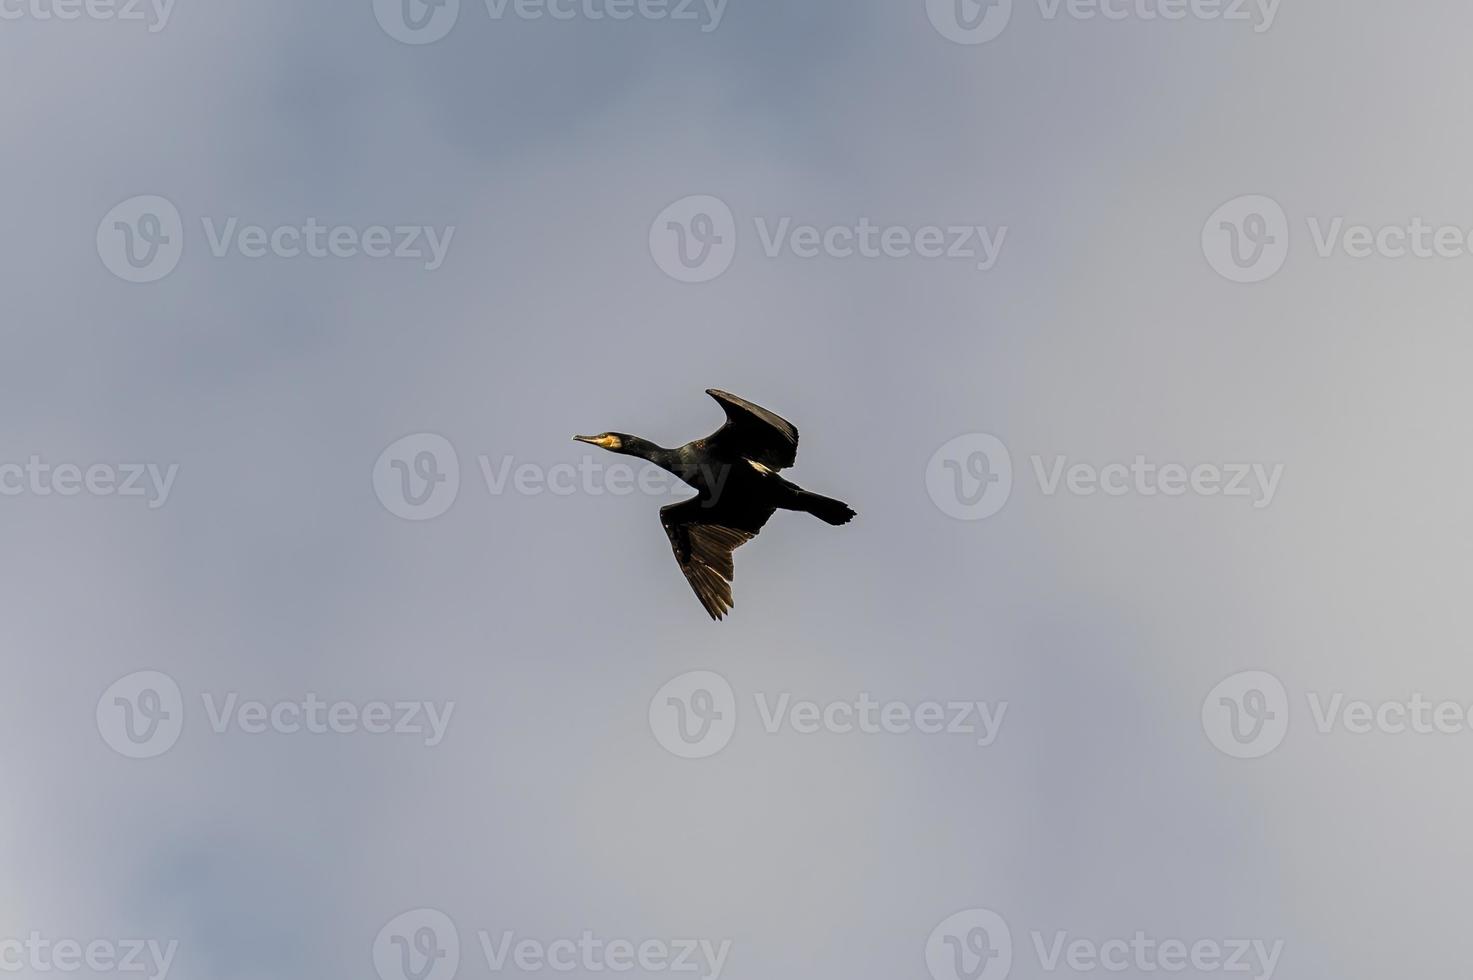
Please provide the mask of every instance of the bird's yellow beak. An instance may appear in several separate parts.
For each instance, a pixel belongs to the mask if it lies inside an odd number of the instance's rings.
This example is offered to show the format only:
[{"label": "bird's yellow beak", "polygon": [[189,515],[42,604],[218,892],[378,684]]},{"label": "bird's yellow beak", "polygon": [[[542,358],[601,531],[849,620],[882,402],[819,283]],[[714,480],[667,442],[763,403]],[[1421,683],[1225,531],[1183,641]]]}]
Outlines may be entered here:
[{"label": "bird's yellow beak", "polygon": [[610,450],[618,450],[621,446],[621,442],[616,436],[607,435],[591,436],[576,435],[573,437],[574,441],[582,442]]}]

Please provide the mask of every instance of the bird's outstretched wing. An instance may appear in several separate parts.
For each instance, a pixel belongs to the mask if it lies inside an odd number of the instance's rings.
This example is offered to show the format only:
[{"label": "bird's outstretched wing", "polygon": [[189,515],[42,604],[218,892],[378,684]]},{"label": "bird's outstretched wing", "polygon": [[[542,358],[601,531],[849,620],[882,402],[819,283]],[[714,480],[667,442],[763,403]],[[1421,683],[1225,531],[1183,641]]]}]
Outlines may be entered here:
[{"label": "bird's outstretched wing", "polygon": [[679,566],[705,609],[713,619],[720,620],[733,606],[731,583],[734,574],[733,551],[756,536],[775,508],[725,503],[709,506],[698,497],[661,508],[661,519]]},{"label": "bird's outstretched wing", "polygon": [[727,416],[727,423],[705,441],[713,451],[730,459],[751,459],[774,471],[794,465],[799,437],[796,427],[776,414],[738,397],[717,389],[708,389],[707,393],[721,405]]}]

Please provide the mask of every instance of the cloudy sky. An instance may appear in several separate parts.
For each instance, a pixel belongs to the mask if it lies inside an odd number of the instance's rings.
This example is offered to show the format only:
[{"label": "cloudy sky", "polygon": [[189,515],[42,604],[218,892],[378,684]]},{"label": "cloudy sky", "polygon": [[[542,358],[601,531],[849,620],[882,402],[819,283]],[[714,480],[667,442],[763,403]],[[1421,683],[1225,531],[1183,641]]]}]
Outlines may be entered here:
[{"label": "cloudy sky", "polygon": [[[1139,974],[1361,978],[1466,974],[1470,726],[1468,373],[1473,280],[1469,35],[1473,9],[1332,0],[711,1],[337,0],[319,4],[0,0],[6,356],[0,360],[0,528],[4,542],[0,970],[23,975],[434,980],[597,974],[963,980]],[[794,480],[855,506],[846,528],[784,513],[737,555],[736,610],[712,624],[675,568],[656,510],[682,492],[568,437],[613,429],[672,445],[709,433],[722,418],[704,388],[733,390],[794,420],[804,435]]]}]

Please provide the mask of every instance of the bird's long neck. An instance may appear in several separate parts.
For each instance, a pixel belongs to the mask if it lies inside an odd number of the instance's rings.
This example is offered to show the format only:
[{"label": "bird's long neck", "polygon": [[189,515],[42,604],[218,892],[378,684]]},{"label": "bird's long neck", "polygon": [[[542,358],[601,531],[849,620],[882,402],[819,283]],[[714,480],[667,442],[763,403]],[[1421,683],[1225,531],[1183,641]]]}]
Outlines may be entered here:
[{"label": "bird's long neck", "polygon": [[677,472],[677,467],[682,463],[677,451],[664,448],[646,440],[638,438],[632,438],[625,441],[624,453],[644,459],[668,471]]}]

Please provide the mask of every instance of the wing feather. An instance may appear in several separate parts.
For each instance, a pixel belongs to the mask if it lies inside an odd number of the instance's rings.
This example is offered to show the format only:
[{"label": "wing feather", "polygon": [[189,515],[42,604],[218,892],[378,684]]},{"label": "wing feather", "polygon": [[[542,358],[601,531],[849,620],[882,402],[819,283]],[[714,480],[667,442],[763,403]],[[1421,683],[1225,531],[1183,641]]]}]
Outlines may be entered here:
[{"label": "wing feather", "polygon": [[799,438],[798,430],[791,423],[772,412],[732,394],[716,389],[708,389],[707,393],[721,405],[727,417],[726,424],[705,441],[712,449],[732,460],[745,458],[756,461],[773,470],[779,470],[794,465]]},{"label": "wing feather", "polygon": [[699,600],[712,619],[719,620],[734,606],[730,581],[734,578],[733,551],[753,538],[774,511],[768,508],[740,510],[734,507],[708,507],[699,497],[661,508],[661,518],[678,564]]}]

